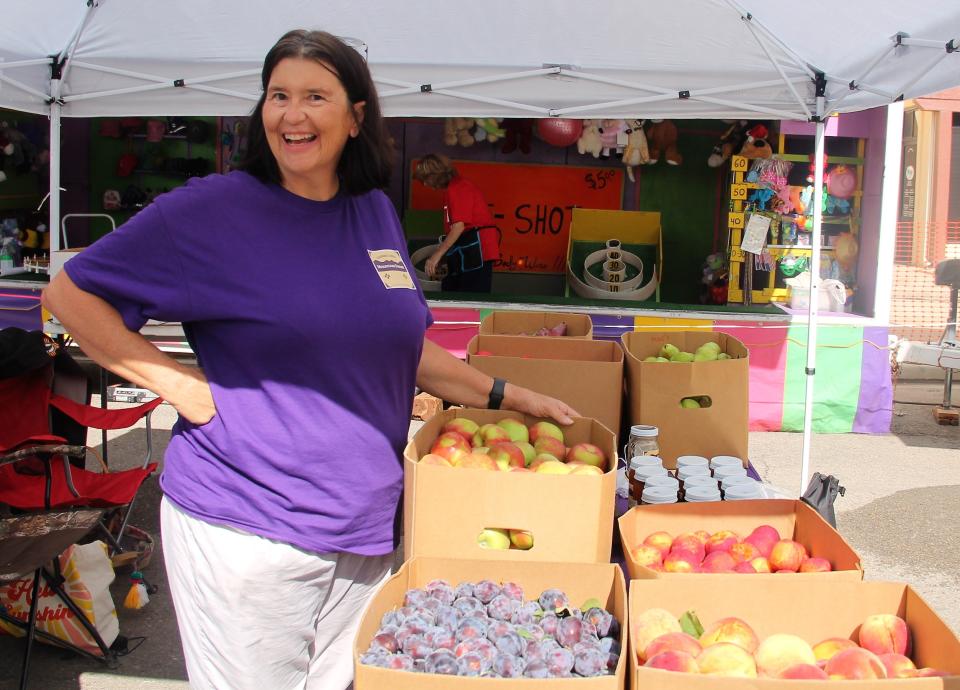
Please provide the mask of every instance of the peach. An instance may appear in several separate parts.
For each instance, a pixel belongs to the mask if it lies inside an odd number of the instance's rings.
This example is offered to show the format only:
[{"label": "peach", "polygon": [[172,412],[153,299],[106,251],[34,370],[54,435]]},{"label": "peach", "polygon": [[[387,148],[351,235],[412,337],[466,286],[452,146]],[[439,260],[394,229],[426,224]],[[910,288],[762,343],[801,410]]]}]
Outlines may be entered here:
[{"label": "peach", "polygon": [[508,532],[510,541],[514,548],[521,550],[528,550],[533,547],[534,542],[533,535],[528,531],[516,529],[509,529]]},{"label": "peach", "polygon": [[525,459],[521,450],[513,442],[494,442],[487,455],[496,462],[500,469],[506,471],[513,467],[526,467]]},{"label": "peach", "polygon": [[698,673],[700,669],[694,656],[681,651],[664,651],[648,659],[643,665],[645,667],[677,672]]},{"label": "peach", "polygon": [[852,648],[840,651],[827,662],[824,670],[831,679],[846,680],[859,680],[882,679],[887,677],[885,668],[881,660],[874,654],[866,649],[860,648]]},{"label": "peach", "polygon": [[468,453],[459,458],[454,464],[454,467],[464,469],[479,469],[495,471],[499,471],[500,469],[496,462],[487,455],[472,453]]},{"label": "peach", "polygon": [[670,552],[680,554],[684,554],[690,557],[689,559],[699,564],[704,558],[706,554],[705,548],[694,535],[687,534],[683,534],[674,539]]},{"label": "peach", "polygon": [[551,437],[563,443],[564,437],[562,430],[555,424],[545,421],[539,421],[529,427],[529,441],[534,444],[540,437]]},{"label": "peach", "polygon": [[816,658],[810,645],[800,637],[790,634],[773,634],[763,640],[757,648],[755,654],[758,669],[763,676],[776,677],[788,667],[798,664],[805,664],[816,665]]},{"label": "peach", "polygon": [[504,429],[508,433],[510,441],[515,443],[520,442],[529,442],[529,433],[525,424],[519,420],[511,418],[505,418],[497,422],[497,425]]},{"label": "peach", "polygon": [[701,564],[701,572],[731,572],[735,568],[736,563],[731,555],[727,551],[718,550],[707,554]]},{"label": "peach", "polygon": [[547,436],[536,439],[538,440],[533,444],[537,454],[548,454],[553,456],[558,460],[563,462],[566,458],[567,450],[562,442],[552,437]]},{"label": "peach", "polygon": [[723,642],[706,647],[696,659],[702,674],[720,676],[745,677],[757,677],[757,667],[753,656],[741,647],[735,644]]},{"label": "peach", "polygon": [[539,464],[534,471],[541,474],[546,474],[565,475],[570,473],[573,468],[559,461],[551,460]]},{"label": "peach", "polygon": [[420,464],[429,465],[438,465],[447,467],[451,467],[453,466],[445,457],[435,454],[430,453],[423,456],[420,460]]},{"label": "peach", "polygon": [[684,552],[672,552],[663,559],[663,568],[665,572],[676,572],[680,573],[693,572],[700,572],[699,561],[692,556]]},{"label": "peach", "polygon": [[771,573],[772,569],[767,558],[761,556],[750,560],[751,565],[757,573]]},{"label": "peach", "polygon": [[747,562],[741,562],[736,564],[734,568],[734,572],[738,573],[749,574],[758,574],[751,563]]},{"label": "peach", "polygon": [[802,561],[798,570],[800,573],[821,572],[830,572],[833,570],[832,565],[829,560],[817,557],[808,557]]},{"label": "peach", "polygon": [[764,557],[769,557],[774,544],[781,539],[779,532],[773,527],[769,525],[761,525],[753,530],[744,540],[744,541],[753,545],[757,548]]},{"label": "peach", "polygon": [[828,638],[820,642],[813,646],[814,654],[818,662],[824,662],[828,660],[837,653],[842,650],[857,647],[857,644],[851,640],[846,638],[836,638]]},{"label": "peach", "polygon": [[733,545],[740,541],[739,535],[729,530],[722,530],[712,534],[705,544],[705,549],[707,554],[720,550],[729,552]]},{"label": "peach", "polygon": [[505,442],[510,441],[510,435],[506,430],[495,424],[489,423],[481,426],[472,438],[472,444],[474,447],[485,446],[491,446],[494,442],[503,441]]},{"label": "peach", "polygon": [[710,533],[705,530],[698,530],[690,534],[695,535],[701,542],[705,546],[711,535]]},{"label": "peach", "polygon": [[892,653],[886,653],[877,656],[884,666],[888,678],[907,678],[914,677],[918,674],[916,667],[912,660],[902,654]]},{"label": "peach", "polygon": [[756,547],[748,542],[739,542],[733,545],[732,545],[729,551],[734,560],[739,563],[742,562],[748,562],[762,555]]},{"label": "peach", "polygon": [[441,432],[455,432],[460,434],[468,443],[479,429],[479,424],[471,420],[460,416],[449,421],[442,427]]},{"label": "peach", "polygon": [[780,540],[774,544],[770,552],[768,559],[773,570],[777,571],[784,570],[796,572],[806,555],[804,547],[800,544],[792,540]]},{"label": "peach", "polygon": [[911,651],[910,631],[905,621],[901,618],[893,614],[876,614],[867,617],[860,626],[859,633],[859,645],[875,654],[893,653],[909,655]]},{"label": "peach", "polygon": [[653,639],[644,651],[644,657],[650,659],[660,653],[670,651],[679,652],[683,652],[694,657],[698,656],[702,650],[702,646],[697,639],[686,633],[680,632],[670,632]]},{"label": "peach", "polygon": [[664,531],[660,531],[649,534],[644,540],[643,544],[657,548],[664,556],[669,553],[673,540],[672,536],[668,533]]},{"label": "peach", "polygon": [[638,654],[638,661],[644,661],[646,657],[639,658],[642,654],[641,650],[645,650],[650,643],[657,638],[667,633],[677,633],[682,632],[678,619],[671,612],[661,608],[651,608],[642,612],[633,623],[633,641]]},{"label": "peach", "polygon": [[662,564],[662,552],[658,549],[652,546],[643,544],[631,550],[631,556],[640,566],[648,567],[653,564]]},{"label": "peach", "polygon": [[804,679],[825,680],[830,679],[828,675],[816,665],[806,664],[795,664],[784,669],[777,677],[781,679]]},{"label": "peach", "polygon": [[602,468],[606,467],[606,457],[604,451],[594,444],[584,442],[575,444],[567,452],[566,461],[579,461],[586,464]]},{"label": "peach", "polygon": [[726,643],[735,644],[752,654],[757,650],[759,643],[758,637],[751,627],[744,620],[734,617],[726,617],[718,620],[706,627],[699,640],[701,645],[705,648],[717,644]]}]

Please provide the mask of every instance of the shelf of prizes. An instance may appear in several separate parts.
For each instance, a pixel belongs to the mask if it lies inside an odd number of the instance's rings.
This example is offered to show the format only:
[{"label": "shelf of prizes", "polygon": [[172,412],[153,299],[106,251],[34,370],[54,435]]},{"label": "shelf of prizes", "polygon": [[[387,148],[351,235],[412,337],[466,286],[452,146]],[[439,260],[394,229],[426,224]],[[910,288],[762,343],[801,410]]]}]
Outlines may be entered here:
[{"label": "shelf of prizes", "polygon": [[[404,452],[403,566],[380,589],[362,615],[353,649],[356,689],[575,688],[621,690],[628,687],[666,690],[760,688],[787,690],[798,680],[857,679],[864,688],[960,687],[960,640],[908,584],[866,581],[859,556],[822,516],[802,501],[787,499],[738,500],[720,469],[748,471],[749,462],[728,456],[676,459],[660,464],[661,473],[637,469],[660,462],[656,455],[636,456],[626,474],[612,432],[594,419],[579,418],[569,427],[512,412],[451,408],[434,416],[414,434]],[[694,475],[725,489],[722,500],[696,501]],[[617,499],[624,483],[643,484],[640,500],[630,508]],[[661,496],[674,492],[671,502],[653,500],[658,476]]]}]

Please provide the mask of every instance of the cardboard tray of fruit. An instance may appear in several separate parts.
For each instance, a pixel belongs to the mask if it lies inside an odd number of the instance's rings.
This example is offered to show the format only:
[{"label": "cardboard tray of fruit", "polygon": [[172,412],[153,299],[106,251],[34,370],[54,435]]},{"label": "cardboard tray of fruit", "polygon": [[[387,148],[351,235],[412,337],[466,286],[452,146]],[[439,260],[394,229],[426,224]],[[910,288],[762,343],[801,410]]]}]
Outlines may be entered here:
[{"label": "cardboard tray of fruit", "polygon": [[404,537],[405,559],[412,555],[488,559],[517,559],[533,561],[609,563],[612,542],[616,483],[616,449],[613,433],[594,419],[577,418],[572,425],[560,428],[550,422],[513,412],[470,409],[449,409],[431,419],[415,434],[404,451]]},{"label": "cardboard tray of fruit", "polygon": [[859,557],[838,532],[807,504],[800,500],[778,499],[749,500],[638,506],[621,516],[618,521],[620,536],[630,579],[710,577],[720,573],[742,573],[764,577],[769,573],[794,572],[802,579],[862,580],[863,572]]},{"label": "cardboard tray of fruit", "polygon": [[630,671],[633,687],[648,690],[681,690],[806,689],[823,680],[860,680],[856,687],[872,690],[903,688],[960,688],[960,641],[912,588],[902,583],[772,578],[759,587],[753,578],[725,578],[722,588],[705,587],[702,580],[633,580],[630,586]]},{"label": "cardboard tray of fruit", "polygon": [[[567,687],[588,690],[621,690],[625,687],[628,621],[625,583],[621,569],[614,564],[526,563],[521,562],[414,557],[384,584],[364,611],[354,643],[355,690],[391,690],[479,688],[529,690],[556,690]],[[520,609],[530,615],[522,619]],[[457,677],[457,672],[474,677]],[[579,618],[580,624],[567,621]]]}]

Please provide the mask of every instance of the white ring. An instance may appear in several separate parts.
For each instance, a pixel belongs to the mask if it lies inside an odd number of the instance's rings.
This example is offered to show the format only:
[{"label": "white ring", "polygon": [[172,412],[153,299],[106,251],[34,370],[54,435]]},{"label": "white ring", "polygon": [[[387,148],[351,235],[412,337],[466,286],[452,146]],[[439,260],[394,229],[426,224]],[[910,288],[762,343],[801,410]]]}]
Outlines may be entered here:
[{"label": "white ring", "polygon": [[419,281],[424,292],[433,291],[441,291],[441,281],[432,279],[422,270],[416,268],[416,264],[420,261],[430,257],[440,246],[440,244],[436,244],[423,247],[417,250],[410,255],[411,262],[414,266],[415,273]]},{"label": "white ring", "polygon": [[589,271],[591,267],[606,260],[606,249],[591,252],[585,259],[583,273],[584,279],[589,286],[608,292],[623,292],[635,289],[643,282],[644,269],[642,260],[636,254],[620,250],[622,262],[637,269],[637,275],[630,279],[619,283],[612,283],[597,277]]}]

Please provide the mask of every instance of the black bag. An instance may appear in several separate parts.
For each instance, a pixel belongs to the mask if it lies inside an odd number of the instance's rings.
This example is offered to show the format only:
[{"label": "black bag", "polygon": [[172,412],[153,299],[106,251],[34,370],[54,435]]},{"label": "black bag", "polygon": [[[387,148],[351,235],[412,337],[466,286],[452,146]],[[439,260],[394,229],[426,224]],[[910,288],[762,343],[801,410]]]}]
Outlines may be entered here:
[{"label": "black bag", "polygon": [[845,496],[845,488],[839,484],[839,479],[832,475],[825,475],[815,472],[812,477],[805,492],[800,499],[809,505],[821,515],[833,528],[837,526],[834,504],[838,495]]}]

